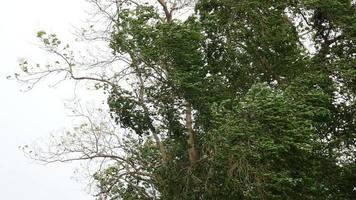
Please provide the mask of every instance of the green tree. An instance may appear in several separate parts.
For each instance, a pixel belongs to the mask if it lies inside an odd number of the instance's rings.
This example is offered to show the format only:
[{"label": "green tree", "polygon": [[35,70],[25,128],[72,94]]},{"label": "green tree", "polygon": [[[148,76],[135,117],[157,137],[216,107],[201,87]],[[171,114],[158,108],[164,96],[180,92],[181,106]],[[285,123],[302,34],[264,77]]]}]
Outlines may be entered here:
[{"label": "green tree", "polygon": [[[112,119],[123,129],[129,131],[128,138],[120,148],[125,152],[124,156],[115,152],[108,154],[94,151],[77,159],[110,158],[114,161],[93,175],[99,190],[99,199],[308,199],[351,199],[355,196],[356,104],[355,94],[356,84],[355,42],[356,28],[355,3],[350,0],[306,0],[284,1],[229,0],[171,1],[158,0],[147,3],[139,1],[122,1],[104,2],[91,0],[102,13],[109,16],[111,30],[108,37],[112,54],[124,67],[101,76],[77,76],[75,72],[77,64],[73,54],[67,53],[69,46],[62,46],[56,36],[41,32],[37,34],[49,52],[59,55],[66,67],[53,66],[35,71],[27,66],[27,62],[22,65],[27,78],[16,77],[22,80],[41,80],[44,71],[48,74],[63,72],[73,79],[94,81],[97,89],[101,88],[109,94],[108,103]],[[175,17],[193,6],[188,17]],[[49,162],[54,157],[44,157]]]}]

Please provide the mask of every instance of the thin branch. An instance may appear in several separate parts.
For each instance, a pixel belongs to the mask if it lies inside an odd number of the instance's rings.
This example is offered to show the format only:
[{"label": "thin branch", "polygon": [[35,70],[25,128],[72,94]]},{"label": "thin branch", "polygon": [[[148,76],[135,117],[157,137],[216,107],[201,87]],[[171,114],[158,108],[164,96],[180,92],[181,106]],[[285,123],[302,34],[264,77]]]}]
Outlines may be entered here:
[{"label": "thin branch", "polygon": [[163,0],[157,0],[160,5],[161,5],[166,17],[166,21],[169,22],[173,21],[172,20],[172,14],[169,10],[165,1]]}]

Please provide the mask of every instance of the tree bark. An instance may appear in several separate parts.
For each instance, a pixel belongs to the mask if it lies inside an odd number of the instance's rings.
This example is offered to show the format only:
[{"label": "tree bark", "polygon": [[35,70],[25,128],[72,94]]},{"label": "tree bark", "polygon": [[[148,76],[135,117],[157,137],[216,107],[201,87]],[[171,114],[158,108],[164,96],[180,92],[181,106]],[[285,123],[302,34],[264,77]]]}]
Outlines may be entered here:
[{"label": "tree bark", "polygon": [[188,144],[188,148],[189,158],[192,165],[194,165],[196,164],[198,160],[198,156],[195,145],[194,134],[193,127],[192,112],[192,108],[191,104],[188,103],[186,106],[186,127],[188,138],[187,142]]},{"label": "tree bark", "polygon": [[159,3],[162,7],[163,11],[164,11],[167,22],[171,22],[172,20],[172,11],[169,11],[169,10],[165,1],[163,0],[158,0]]}]

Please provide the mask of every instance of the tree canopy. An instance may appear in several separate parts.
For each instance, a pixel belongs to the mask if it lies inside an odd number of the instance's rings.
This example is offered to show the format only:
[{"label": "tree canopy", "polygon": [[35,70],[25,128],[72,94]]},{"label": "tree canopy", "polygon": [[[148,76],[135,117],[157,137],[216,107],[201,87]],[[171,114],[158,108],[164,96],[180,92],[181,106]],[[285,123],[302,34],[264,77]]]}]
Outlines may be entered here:
[{"label": "tree canopy", "polygon": [[[95,125],[79,127],[75,133],[81,136],[67,136],[74,143],[67,143],[61,154],[39,155],[33,156],[48,162],[57,161],[107,159],[112,161],[93,174],[98,191],[98,199],[143,199],[329,199],[353,199],[356,195],[356,8],[354,0],[296,0],[290,1],[270,0],[266,1],[250,0],[204,0],[194,1],[172,0],[141,1],[137,0],[90,0],[107,19],[106,44],[111,50],[112,62],[97,63],[103,73],[83,74],[74,54],[54,35],[39,31],[38,35],[46,50],[58,56],[60,60],[47,67],[29,67],[27,62],[22,64],[23,75],[16,74],[17,79],[34,84],[49,74],[62,73],[69,79],[93,81],[96,88],[108,92],[109,115],[120,129],[116,131],[105,131],[106,127],[95,130]],[[79,146],[85,137],[97,143]],[[123,141],[103,140],[121,134]],[[88,137],[87,131],[101,137]],[[113,67],[115,62],[120,67]]]}]

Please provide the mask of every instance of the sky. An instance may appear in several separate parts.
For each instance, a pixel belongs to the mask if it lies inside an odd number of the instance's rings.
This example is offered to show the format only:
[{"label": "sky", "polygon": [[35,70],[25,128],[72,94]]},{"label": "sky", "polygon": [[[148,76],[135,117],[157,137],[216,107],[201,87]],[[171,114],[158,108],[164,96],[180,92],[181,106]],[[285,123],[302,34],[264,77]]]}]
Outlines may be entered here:
[{"label": "sky", "polygon": [[39,84],[32,90],[28,92],[21,92],[22,86],[15,81],[6,79],[7,76],[13,74],[18,68],[20,58],[29,58],[33,60],[45,60],[43,53],[36,45],[36,32],[40,30],[57,33],[64,40],[71,40],[74,27],[80,27],[85,18],[85,0],[0,0],[0,129],[0,199],[13,200],[86,200],[95,199],[88,194],[85,180],[76,180],[73,172],[76,168],[77,164],[62,164],[40,165],[26,158],[23,153],[19,150],[18,146],[32,143],[49,135],[52,131],[60,129],[69,125],[71,120],[68,116],[64,106],[64,101],[73,97],[73,86],[65,83],[55,88],[49,88],[47,84]]}]

